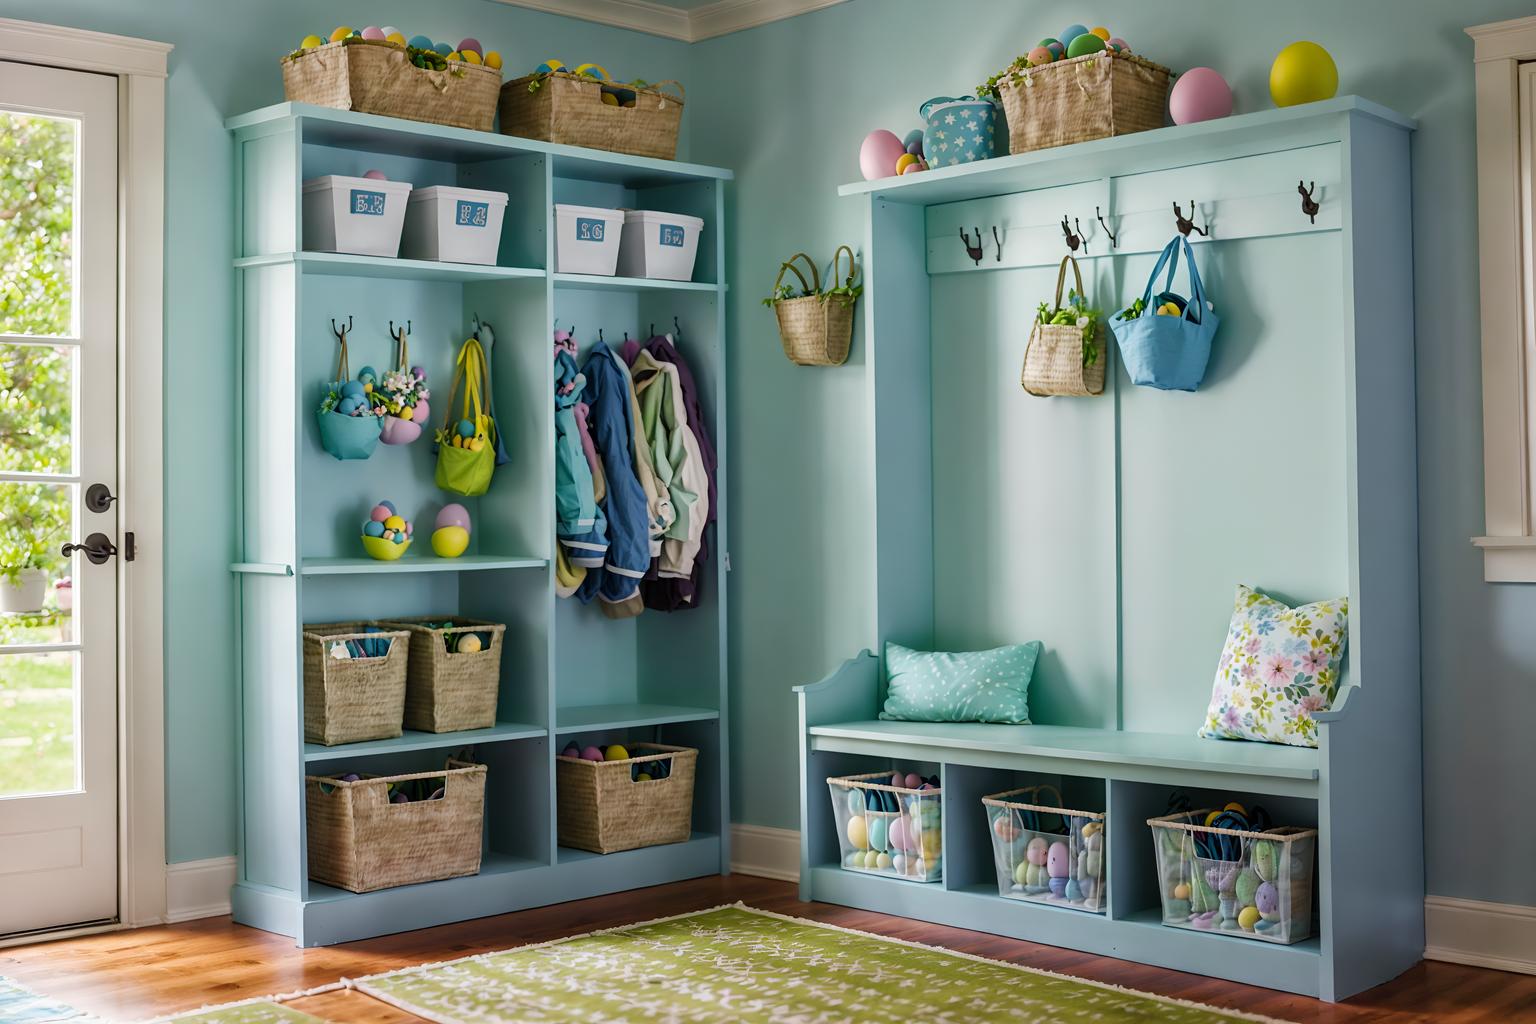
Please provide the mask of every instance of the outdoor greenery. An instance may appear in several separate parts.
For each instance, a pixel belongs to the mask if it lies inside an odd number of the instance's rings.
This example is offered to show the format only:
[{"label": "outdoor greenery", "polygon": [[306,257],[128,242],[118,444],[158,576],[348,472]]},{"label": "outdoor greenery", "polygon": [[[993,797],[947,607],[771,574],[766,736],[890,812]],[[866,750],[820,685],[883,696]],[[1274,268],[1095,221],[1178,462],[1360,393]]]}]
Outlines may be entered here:
[{"label": "outdoor greenery", "polygon": [[[0,334],[45,338],[71,335],[73,328],[73,229],[76,126],[71,122],[0,111]],[[68,616],[55,610],[40,616],[0,616],[0,795],[61,791],[74,786],[74,654],[3,655],[3,645],[57,641],[68,636]],[[72,468],[74,347],[45,344],[0,344],[0,471],[67,474]],[[23,568],[43,569],[52,582],[69,570],[58,548],[68,538],[72,487],[14,481],[0,484],[0,587],[10,584]]]}]

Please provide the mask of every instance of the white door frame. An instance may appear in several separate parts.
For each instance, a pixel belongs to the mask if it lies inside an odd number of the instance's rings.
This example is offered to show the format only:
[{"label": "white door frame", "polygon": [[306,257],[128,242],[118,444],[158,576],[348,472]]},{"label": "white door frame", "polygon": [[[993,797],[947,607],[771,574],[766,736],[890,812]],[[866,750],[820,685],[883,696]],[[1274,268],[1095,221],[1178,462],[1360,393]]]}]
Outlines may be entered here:
[{"label": "white door frame", "polygon": [[0,60],[116,75],[119,99],[118,345],[119,531],[135,536],[135,559],[119,565],[119,923],[72,933],[134,927],[164,922],[166,909],[163,611],[163,313],[165,82],[171,44],[0,18]]}]

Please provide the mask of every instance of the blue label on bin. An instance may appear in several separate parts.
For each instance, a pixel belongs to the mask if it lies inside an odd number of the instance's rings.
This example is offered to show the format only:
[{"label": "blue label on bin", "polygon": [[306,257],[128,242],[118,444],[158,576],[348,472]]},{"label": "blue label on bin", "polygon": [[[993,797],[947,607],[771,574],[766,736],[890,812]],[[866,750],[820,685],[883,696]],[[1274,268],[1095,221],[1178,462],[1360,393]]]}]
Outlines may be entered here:
[{"label": "blue label on bin", "polygon": [[382,192],[359,189],[352,189],[350,195],[350,212],[355,215],[368,215],[375,216],[385,214],[386,194]]},{"label": "blue label on bin", "polygon": [[488,222],[488,204],[484,202],[465,201],[459,200],[456,207],[455,222],[456,226],[477,227],[486,227]]},{"label": "blue label on bin", "polygon": [[685,247],[685,230],[681,225],[661,224],[659,245],[669,247]]},{"label": "blue label on bin", "polygon": [[598,218],[586,218],[578,217],[576,223],[576,241],[602,242],[604,239],[606,222]]}]

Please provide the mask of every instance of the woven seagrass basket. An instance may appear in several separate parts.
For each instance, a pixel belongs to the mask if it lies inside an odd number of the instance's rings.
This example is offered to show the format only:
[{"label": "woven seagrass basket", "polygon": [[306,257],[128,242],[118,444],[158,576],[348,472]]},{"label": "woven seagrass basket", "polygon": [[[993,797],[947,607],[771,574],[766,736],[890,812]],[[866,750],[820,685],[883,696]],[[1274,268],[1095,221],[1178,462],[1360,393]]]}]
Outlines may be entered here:
[{"label": "woven seagrass basket", "polygon": [[[309,877],[316,881],[360,893],[384,888],[476,874],[480,871],[486,766],[450,760],[444,770],[364,778],[351,783],[327,776],[306,776],[306,816]],[[389,785],[415,779],[443,779],[442,797],[395,804],[389,801]]]},{"label": "woven seagrass basket", "polygon": [[[682,84],[670,80],[644,87],[614,84],[564,71],[526,76],[506,83],[500,90],[500,133],[543,141],[663,159],[675,159],[685,98]],[[603,91],[633,93],[636,101],[631,108],[603,102]],[[675,95],[662,87],[675,87]]]},{"label": "woven seagrass basket", "polygon": [[[1092,326],[1095,350],[1091,361],[1084,329],[1076,324],[1065,325],[1033,324],[1021,371],[1021,385],[1030,395],[1084,397],[1101,395],[1104,389],[1107,357],[1104,322],[1097,318]],[[1059,269],[1054,308],[1061,309],[1066,269],[1070,263],[1076,281],[1076,294],[1084,295],[1081,275],[1075,258],[1066,256]]]},{"label": "woven seagrass basket", "polygon": [[[575,757],[558,757],[556,762],[559,845],[603,854],[686,841],[690,836],[694,782],[698,753],[697,749],[636,742],[628,747],[636,756],[623,760],[595,762]],[[640,781],[631,778],[634,767],[670,759],[671,767],[666,777]]]},{"label": "woven seagrass basket", "polygon": [[[799,365],[833,366],[845,363],[850,351],[856,298],[822,293],[820,274],[816,264],[806,253],[797,253],[782,265],[774,287],[774,294],[778,292],[786,273],[792,273],[800,282],[804,296],[773,300],[783,350],[789,359]],[[838,280],[838,266],[843,253],[847,253],[850,269],[848,280],[850,285],[858,274],[853,251],[844,244],[834,255],[832,274],[834,280]],[[809,282],[794,264],[801,260],[810,268],[811,278]]]},{"label": "woven seagrass basket", "polygon": [[1012,154],[1154,129],[1163,127],[1171,70],[1134,54],[1105,51],[1012,72],[998,82],[998,93],[1005,109]]},{"label": "woven seagrass basket", "polygon": [[[496,719],[504,625],[464,618],[391,621],[380,625],[408,631],[411,637],[404,704],[404,727],[434,734],[493,727]],[[447,640],[457,639],[467,632],[489,638],[478,652],[450,652]],[[445,628],[434,624],[450,620],[454,625]]]},{"label": "woven seagrass basket", "polygon": [[[403,631],[364,633],[366,622],[306,625],[302,631],[303,651],[304,729],[306,742],[333,745],[401,736],[410,633]],[[349,641],[361,643],[388,641],[388,651],[384,656],[331,658],[331,647]]]},{"label": "woven seagrass basket", "polygon": [[501,80],[501,70],[465,63],[454,62],[443,72],[414,67],[405,49],[389,41],[348,38],[282,58],[285,98],[291,101],[484,131],[492,130]]}]

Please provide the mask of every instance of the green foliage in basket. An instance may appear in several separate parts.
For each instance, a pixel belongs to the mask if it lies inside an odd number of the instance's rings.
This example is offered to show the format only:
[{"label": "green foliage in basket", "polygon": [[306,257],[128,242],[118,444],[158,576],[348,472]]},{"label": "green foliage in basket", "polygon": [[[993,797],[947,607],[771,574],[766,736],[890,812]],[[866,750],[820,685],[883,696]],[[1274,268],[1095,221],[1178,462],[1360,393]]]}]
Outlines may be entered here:
[{"label": "green foliage in basket", "polygon": [[[822,291],[819,295],[825,301],[835,298],[844,306],[852,305],[862,295],[863,285],[853,285],[851,277],[845,284]],[[772,294],[761,301],[764,306],[771,307],[780,301],[808,296],[815,293],[808,292],[798,293],[790,284],[783,284]]]},{"label": "green foliage in basket", "polygon": [[1054,309],[1044,300],[1038,305],[1037,322],[1043,325],[1062,326],[1078,325],[1083,333],[1083,366],[1090,366],[1097,362],[1099,354],[1095,324],[1103,315],[1101,310],[1088,307],[1086,298],[1071,289],[1067,305]]},{"label": "green foliage in basket", "polygon": [[1012,63],[977,86],[974,93],[978,98],[987,97],[998,98],[998,85],[1006,79],[1035,66],[1026,56],[1019,56]]},{"label": "green foliage in basket", "polygon": [[1120,313],[1120,319],[1125,321],[1139,319],[1145,311],[1146,307],[1145,299],[1137,297],[1129,307]]}]

